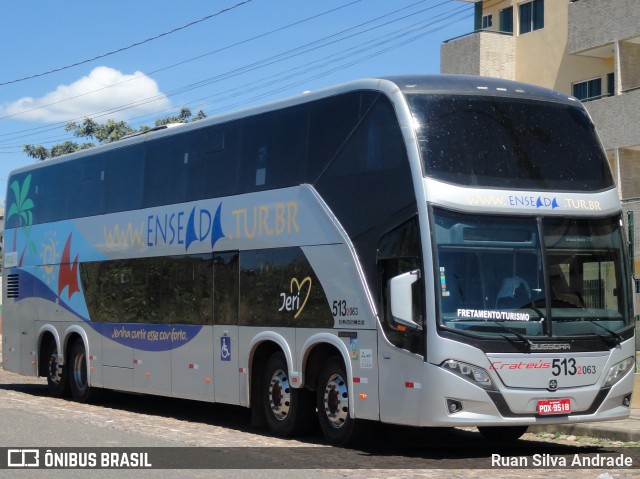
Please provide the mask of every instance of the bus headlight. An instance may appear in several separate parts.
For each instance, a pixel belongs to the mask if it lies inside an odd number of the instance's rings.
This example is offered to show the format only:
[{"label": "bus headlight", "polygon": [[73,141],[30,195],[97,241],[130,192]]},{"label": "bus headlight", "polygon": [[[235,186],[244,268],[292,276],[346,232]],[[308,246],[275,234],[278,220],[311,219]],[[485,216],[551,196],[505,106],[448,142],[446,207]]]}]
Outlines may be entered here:
[{"label": "bus headlight", "polygon": [[630,370],[633,368],[635,361],[633,357],[629,357],[611,367],[605,381],[603,385],[604,388],[613,386],[616,383]]},{"label": "bus headlight", "polygon": [[446,360],[439,366],[451,372],[486,390],[496,390],[496,389],[487,371],[480,367],[455,360]]}]

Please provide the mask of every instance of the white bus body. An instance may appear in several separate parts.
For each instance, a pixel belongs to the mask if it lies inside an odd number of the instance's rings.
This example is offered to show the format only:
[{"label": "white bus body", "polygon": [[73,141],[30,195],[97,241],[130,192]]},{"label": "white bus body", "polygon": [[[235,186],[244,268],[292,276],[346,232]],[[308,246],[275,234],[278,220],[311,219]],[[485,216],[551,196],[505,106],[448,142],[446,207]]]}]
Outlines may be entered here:
[{"label": "white bus body", "polygon": [[131,138],[16,170],[9,180],[4,252],[3,303],[3,365],[6,370],[47,378],[52,394],[87,402],[102,388],[251,406],[253,420],[284,436],[302,431],[317,417],[328,440],[339,445],[355,439],[367,420],[418,426],[478,426],[487,437],[519,437],[529,425],[627,418],[633,379],[634,335],[620,205],[609,167],[588,115],[579,102],[558,93],[518,83],[474,77],[415,76],[359,81],[262,107]]}]

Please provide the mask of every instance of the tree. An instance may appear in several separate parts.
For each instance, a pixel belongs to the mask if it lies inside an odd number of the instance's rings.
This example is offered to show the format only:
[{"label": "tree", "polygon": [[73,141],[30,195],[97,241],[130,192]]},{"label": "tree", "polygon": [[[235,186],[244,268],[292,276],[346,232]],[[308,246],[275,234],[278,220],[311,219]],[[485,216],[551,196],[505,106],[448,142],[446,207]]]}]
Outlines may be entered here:
[{"label": "tree", "polygon": [[155,126],[157,127],[165,125],[172,123],[186,123],[195,121],[206,118],[206,114],[201,110],[193,117],[190,108],[183,107],[178,115],[157,119],[155,122]]},{"label": "tree", "polygon": [[31,157],[39,160],[43,160],[47,158],[51,157],[51,151],[40,145],[36,145],[26,144],[23,149],[24,153]]},{"label": "tree", "polygon": [[[90,118],[85,118],[81,123],[69,122],[65,127],[65,131],[73,133],[75,137],[95,139],[99,144],[107,144],[118,140],[127,135],[146,132],[151,128],[145,125],[137,129],[122,121],[107,120],[103,125]],[[42,160],[93,147],[95,144],[90,142],[82,143],[71,141],[66,141],[63,143],[55,145],[50,149],[37,145],[28,144],[23,146],[23,152],[27,155],[38,160]],[[183,107],[177,115],[160,118],[155,121],[155,128],[172,123],[186,123],[196,121],[208,116],[201,110],[194,116],[189,108]]]},{"label": "tree", "polygon": [[97,140],[100,144],[113,142],[119,140],[124,136],[137,132],[134,128],[128,125],[123,121],[117,122],[113,120],[107,120],[105,124],[100,124],[89,118],[85,118],[81,123],[69,122],[65,127],[65,131],[72,131],[75,137],[91,137]]}]

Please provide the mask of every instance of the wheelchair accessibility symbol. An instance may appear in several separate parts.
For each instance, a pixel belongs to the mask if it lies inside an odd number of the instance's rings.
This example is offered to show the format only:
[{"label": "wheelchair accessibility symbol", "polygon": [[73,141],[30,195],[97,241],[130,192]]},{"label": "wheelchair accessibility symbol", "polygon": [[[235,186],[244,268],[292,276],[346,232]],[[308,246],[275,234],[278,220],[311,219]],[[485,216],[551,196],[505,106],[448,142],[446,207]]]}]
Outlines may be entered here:
[{"label": "wheelchair accessibility symbol", "polygon": [[220,344],[221,348],[220,359],[223,361],[230,361],[231,359],[231,338],[227,336],[223,336],[219,339],[221,340]]}]

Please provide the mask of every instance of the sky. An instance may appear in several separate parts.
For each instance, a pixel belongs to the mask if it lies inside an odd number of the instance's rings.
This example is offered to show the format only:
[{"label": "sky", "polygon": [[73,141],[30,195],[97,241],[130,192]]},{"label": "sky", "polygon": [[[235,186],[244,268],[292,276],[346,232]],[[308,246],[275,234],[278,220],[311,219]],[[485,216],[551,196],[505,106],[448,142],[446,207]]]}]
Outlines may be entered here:
[{"label": "sky", "polygon": [[88,117],[96,121],[123,120],[135,127],[154,124],[155,119],[176,114],[183,107],[205,112],[209,117],[361,78],[418,73],[439,73],[441,42],[473,31],[473,3],[453,0],[337,0],[310,1],[278,0],[226,0],[187,2],[171,0],[114,0],[107,2],[68,0],[61,2],[1,2],[0,9],[0,190],[4,196],[10,171],[37,161],[23,154],[24,144],[51,146],[68,140],[85,141],[64,130],[65,124]]}]

